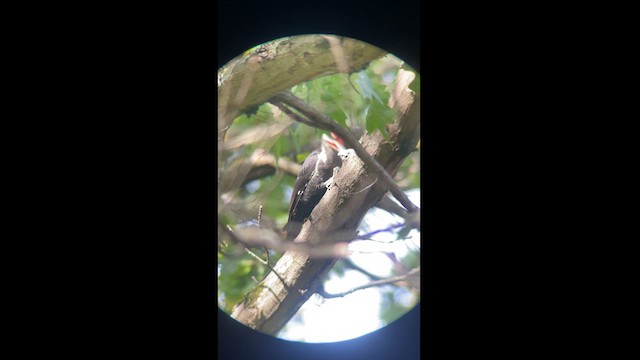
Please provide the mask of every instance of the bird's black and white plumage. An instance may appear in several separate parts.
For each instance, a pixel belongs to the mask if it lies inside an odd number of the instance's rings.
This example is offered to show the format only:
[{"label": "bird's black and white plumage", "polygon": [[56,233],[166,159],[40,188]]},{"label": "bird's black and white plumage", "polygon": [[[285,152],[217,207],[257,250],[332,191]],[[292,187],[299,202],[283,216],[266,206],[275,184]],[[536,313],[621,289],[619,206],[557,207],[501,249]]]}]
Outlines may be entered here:
[{"label": "bird's black and white plumage", "polygon": [[302,168],[294,184],[293,191],[290,202],[288,221],[283,230],[287,232],[287,240],[293,240],[299,233],[306,218],[308,218],[314,208],[325,193],[334,173],[334,168],[342,166],[342,160],[337,153],[345,149],[336,135],[332,134],[334,140],[323,133],[321,148],[310,153],[303,163]]}]

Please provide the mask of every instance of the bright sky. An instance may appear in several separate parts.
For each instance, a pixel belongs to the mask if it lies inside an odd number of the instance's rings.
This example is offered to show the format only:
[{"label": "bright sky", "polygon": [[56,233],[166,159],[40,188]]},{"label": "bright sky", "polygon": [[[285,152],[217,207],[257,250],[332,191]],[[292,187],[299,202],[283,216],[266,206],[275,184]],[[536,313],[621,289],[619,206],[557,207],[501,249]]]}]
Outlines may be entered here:
[{"label": "bright sky", "polygon": [[[380,328],[382,324],[379,318],[381,299],[379,288],[375,287],[357,291],[342,298],[324,299],[317,295],[313,295],[301,308],[296,315],[287,325],[278,336],[286,340],[312,342],[332,342],[348,340],[367,334]],[[356,253],[351,258],[356,264],[376,275],[387,277],[391,275],[391,262],[388,257],[378,251],[394,252],[398,258],[405,256],[408,251],[407,246],[420,249],[420,233],[413,229],[409,234],[410,240],[387,243],[381,243],[370,241],[354,241],[349,248],[353,251],[372,252],[370,253]],[[325,290],[329,293],[339,293],[370,282],[369,278],[359,272],[352,270],[346,270],[343,279],[333,275],[325,284]],[[368,228],[361,230],[361,234],[387,227],[392,224],[401,223],[401,218],[378,209],[374,208],[365,217],[363,223]],[[379,241],[392,241],[396,239],[395,232],[382,232],[371,237]],[[420,207],[420,190],[416,189],[406,193],[413,203]]]}]

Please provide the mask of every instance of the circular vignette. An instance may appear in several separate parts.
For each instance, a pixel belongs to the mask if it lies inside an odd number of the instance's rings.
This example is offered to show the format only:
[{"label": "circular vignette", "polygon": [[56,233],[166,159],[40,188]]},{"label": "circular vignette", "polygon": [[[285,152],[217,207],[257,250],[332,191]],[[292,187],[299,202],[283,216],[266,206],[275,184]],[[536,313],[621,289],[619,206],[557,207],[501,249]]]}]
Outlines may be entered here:
[{"label": "circular vignette", "polygon": [[[314,343],[342,341],[370,333],[396,320],[420,301],[420,230],[419,211],[408,214],[406,204],[420,207],[420,75],[402,60],[372,45],[353,39],[331,35],[304,35],[279,39],[248,49],[218,70],[218,306],[226,313],[246,326],[281,339]],[[392,185],[355,152],[342,154],[340,169],[331,173],[333,181],[302,223],[296,241],[287,241],[287,233],[281,230],[291,219],[290,213],[296,198],[294,188],[303,163],[314,150],[322,150],[323,139],[336,135],[333,126],[352,135],[387,172]],[[386,189],[395,188],[406,196],[403,207]],[[345,148],[357,146],[342,138]]]}]

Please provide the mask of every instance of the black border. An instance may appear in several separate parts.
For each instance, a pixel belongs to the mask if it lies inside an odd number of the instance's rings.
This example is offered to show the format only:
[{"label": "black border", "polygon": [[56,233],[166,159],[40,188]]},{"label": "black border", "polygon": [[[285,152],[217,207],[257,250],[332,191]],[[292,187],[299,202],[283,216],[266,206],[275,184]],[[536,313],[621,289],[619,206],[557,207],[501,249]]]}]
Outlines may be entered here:
[{"label": "black border", "polygon": [[[305,5],[294,2],[280,2],[278,9],[287,8],[288,11],[273,11],[273,3],[263,3],[248,10],[237,2],[220,1],[219,6],[219,22],[218,64],[222,65],[246,50],[261,43],[286,36],[305,34],[334,34],[354,38],[382,48],[398,56],[419,72],[422,65],[420,61],[420,1],[403,2],[404,18],[391,19],[384,10],[389,4],[382,1],[313,4]],[[392,324],[375,332],[356,339],[336,343],[322,344],[311,344],[285,341],[260,334],[238,325],[224,313],[218,311],[218,342],[220,358],[251,358],[255,357],[324,359],[329,358],[356,358],[379,359],[391,358],[418,359],[420,352],[420,304],[414,309]],[[243,23],[243,31],[236,31],[238,22]]]},{"label": "black border", "polygon": [[[25,69],[10,68],[21,80],[15,92],[33,91],[15,123],[26,128],[6,135],[27,134],[28,140],[10,147],[9,157],[30,154],[20,171],[26,189],[12,192],[21,197],[20,205],[40,216],[19,229],[30,233],[25,240],[8,241],[27,245],[33,264],[25,262],[10,275],[36,270],[23,284],[35,293],[22,314],[36,314],[36,322],[20,321],[33,333],[42,333],[58,349],[120,354],[128,350],[147,356],[193,357],[193,353],[215,354],[216,318],[214,257],[215,217],[215,158],[216,76],[220,52],[235,56],[247,48],[236,40],[261,35],[267,40],[296,33],[340,33],[375,44],[399,55],[415,66],[401,40],[412,38],[409,18],[419,18],[423,107],[423,287],[420,355],[448,358],[485,355],[492,357],[520,358],[522,354],[549,353],[584,321],[574,308],[591,296],[567,297],[585,264],[573,265],[584,237],[568,244],[578,230],[590,232],[596,222],[577,222],[575,217],[589,211],[590,192],[607,188],[599,184],[583,187],[599,168],[581,176],[571,174],[584,151],[603,139],[600,134],[585,136],[581,132],[599,101],[586,94],[594,89],[589,74],[603,64],[584,66],[600,48],[590,47],[578,56],[572,54],[585,24],[573,25],[574,11],[563,16],[558,5],[536,8],[527,4],[503,6],[477,3],[423,1],[418,12],[403,2],[340,2],[318,4],[276,3],[247,4],[216,22],[216,9],[171,5],[83,8],[83,13],[61,9],[34,15],[29,26],[16,27],[10,36],[31,35],[16,53],[24,58]],[[383,344],[390,352],[408,349],[402,338],[389,336]],[[237,345],[264,352],[263,346],[239,336]],[[215,38],[230,35],[218,55]],[[330,354],[356,357],[362,353],[336,350]],[[218,10],[238,1],[219,1]],[[600,125],[609,117],[599,114]]]}]

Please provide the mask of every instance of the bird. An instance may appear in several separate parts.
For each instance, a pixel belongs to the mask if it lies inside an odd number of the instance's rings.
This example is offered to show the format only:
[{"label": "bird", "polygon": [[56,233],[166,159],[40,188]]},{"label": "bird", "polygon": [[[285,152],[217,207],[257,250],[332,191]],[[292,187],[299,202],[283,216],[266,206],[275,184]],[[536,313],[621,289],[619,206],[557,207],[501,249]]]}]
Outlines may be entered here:
[{"label": "bird", "polygon": [[301,230],[303,223],[310,215],[312,211],[318,203],[332,183],[334,175],[342,164],[342,155],[346,149],[345,149],[343,140],[335,133],[331,133],[331,137],[323,134],[320,148],[310,153],[303,163],[300,172],[295,181],[290,201],[289,210],[288,223],[282,228],[286,233],[286,240],[291,241],[295,239]]}]

